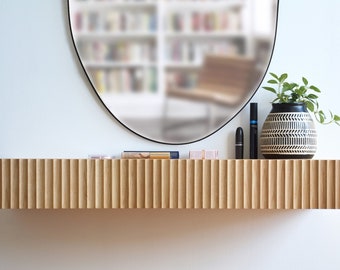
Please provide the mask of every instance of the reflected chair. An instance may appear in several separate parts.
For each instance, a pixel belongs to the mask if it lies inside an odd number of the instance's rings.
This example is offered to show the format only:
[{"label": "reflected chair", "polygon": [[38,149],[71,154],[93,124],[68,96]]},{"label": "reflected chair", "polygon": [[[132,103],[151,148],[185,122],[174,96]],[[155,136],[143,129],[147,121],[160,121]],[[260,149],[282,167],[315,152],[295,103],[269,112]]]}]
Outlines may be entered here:
[{"label": "reflected chair", "polygon": [[[213,114],[214,110],[213,106],[222,106],[225,108],[238,108],[253,91],[256,74],[255,70],[255,61],[251,58],[243,56],[210,55],[206,55],[202,67],[199,72],[197,86],[192,89],[182,89],[174,87],[169,87],[166,91],[166,96],[163,116],[163,135],[166,130],[168,130],[180,125],[181,123],[170,125],[168,125],[169,113],[169,99],[173,98],[198,102],[206,104],[207,108],[206,110],[207,114],[204,122],[206,125],[208,132],[213,131],[209,129],[216,127],[216,121]],[[187,125],[188,123],[183,122],[182,125]]]}]

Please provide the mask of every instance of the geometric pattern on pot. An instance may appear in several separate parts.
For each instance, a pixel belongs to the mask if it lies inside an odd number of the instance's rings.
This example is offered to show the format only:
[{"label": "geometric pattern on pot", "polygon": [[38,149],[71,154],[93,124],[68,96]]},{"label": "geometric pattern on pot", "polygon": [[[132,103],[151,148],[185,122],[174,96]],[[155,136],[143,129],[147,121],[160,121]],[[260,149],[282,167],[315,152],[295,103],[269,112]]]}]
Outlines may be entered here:
[{"label": "geometric pattern on pot", "polygon": [[260,148],[263,155],[267,158],[312,158],[316,152],[317,146],[317,135],[314,123],[309,113],[307,112],[285,112],[281,113],[269,113],[264,123],[260,139]]}]

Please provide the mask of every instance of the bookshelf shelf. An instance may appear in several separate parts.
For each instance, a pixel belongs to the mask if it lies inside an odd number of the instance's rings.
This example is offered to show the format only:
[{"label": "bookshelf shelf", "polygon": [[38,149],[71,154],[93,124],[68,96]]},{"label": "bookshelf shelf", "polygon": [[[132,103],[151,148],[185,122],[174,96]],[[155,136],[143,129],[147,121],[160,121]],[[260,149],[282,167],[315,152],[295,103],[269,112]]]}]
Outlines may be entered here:
[{"label": "bookshelf shelf", "polygon": [[192,62],[178,61],[176,62],[169,62],[165,64],[165,67],[171,69],[188,69],[186,68],[193,69],[197,69],[201,67],[202,66],[198,63]]},{"label": "bookshelf shelf", "polygon": [[246,38],[246,35],[240,31],[224,31],[226,32],[220,31],[207,31],[195,32],[189,31],[191,32],[169,32],[165,33],[166,38],[210,38],[208,39],[215,38],[221,38],[225,39],[236,38]]},{"label": "bookshelf shelf", "polygon": [[153,39],[157,36],[155,32],[140,31],[136,31],[116,32],[104,31],[96,32],[86,31],[82,31],[84,32],[80,32],[75,35],[77,39],[86,39],[90,40],[97,39],[113,40],[122,39]]},{"label": "bookshelf shelf", "polygon": [[156,1],[138,1],[134,2],[120,1],[102,1],[101,5],[98,5],[98,1],[85,1],[81,2],[81,0],[78,5],[83,9],[86,10],[101,10],[113,7],[114,8],[125,8],[123,9],[130,8],[128,9],[135,8],[139,8],[137,9],[144,8],[150,8],[154,9],[157,5]]},{"label": "bookshelf shelf", "polygon": [[222,1],[224,0],[218,1],[210,0],[202,1],[188,0],[184,1],[179,0],[175,1],[164,1],[166,4],[169,11],[174,10],[181,9],[187,11],[214,11],[223,9],[236,10],[242,8],[242,5],[246,4],[246,0],[234,0]]},{"label": "bookshelf shelf", "polygon": [[197,209],[340,209],[340,160],[188,160],[184,159],[176,160],[92,159],[0,159],[0,209],[89,209],[150,208]]},{"label": "bookshelf shelf", "polygon": [[153,67],[154,69],[157,65],[156,63],[140,62],[125,62],[105,61],[101,61],[103,62],[95,61],[92,62],[88,61],[83,61],[84,66],[88,67],[89,68],[123,68],[144,67],[148,68]]}]

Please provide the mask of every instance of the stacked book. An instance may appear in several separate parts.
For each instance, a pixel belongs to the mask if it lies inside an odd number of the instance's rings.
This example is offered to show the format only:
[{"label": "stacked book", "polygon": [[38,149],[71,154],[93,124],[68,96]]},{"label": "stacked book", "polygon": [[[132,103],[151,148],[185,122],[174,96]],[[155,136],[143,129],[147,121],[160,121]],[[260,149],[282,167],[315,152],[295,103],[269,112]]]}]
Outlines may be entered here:
[{"label": "stacked book", "polygon": [[125,93],[136,92],[153,93],[157,91],[157,73],[155,68],[113,68],[111,69],[95,69],[91,71],[90,75],[92,82],[96,88],[99,93]]},{"label": "stacked book", "polygon": [[124,159],[179,159],[179,152],[177,151],[124,151],[123,153],[122,151],[121,158]]}]

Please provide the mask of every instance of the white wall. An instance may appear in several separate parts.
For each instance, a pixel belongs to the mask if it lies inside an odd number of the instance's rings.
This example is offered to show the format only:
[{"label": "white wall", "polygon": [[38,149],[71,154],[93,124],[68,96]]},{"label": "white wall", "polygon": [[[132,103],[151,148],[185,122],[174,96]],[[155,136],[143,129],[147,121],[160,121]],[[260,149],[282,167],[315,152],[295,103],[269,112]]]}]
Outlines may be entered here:
[{"label": "white wall", "polygon": [[[340,211],[243,211],[123,210],[57,211],[2,211],[0,213],[0,269],[97,269],[106,268],[117,269],[339,269],[340,231]],[[22,0],[0,0],[0,122],[1,126],[0,143],[0,158],[25,157],[86,157],[90,154],[117,154],[126,149],[174,149],[174,147],[149,142],[131,133],[118,124],[97,101],[78,64],[71,43],[66,14],[66,1]],[[281,0],[277,42],[270,69],[274,72],[289,72],[293,80],[305,76],[325,92],[320,102],[325,108],[340,113],[338,87],[340,52],[340,17],[337,13],[340,9],[340,1],[328,0]],[[233,158],[233,144],[234,130],[240,125],[244,127],[247,135],[248,109],[246,109],[225,127],[209,138],[194,144],[176,147],[183,155],[190,149],[219,149],[221,158]],[[338,141],[340,127],[318,125],[319,147],[316,158],[340,158],[340,145]],[[260,90],[252,100],[260,103],[260,126],[270,109],[271,95]]]}]

